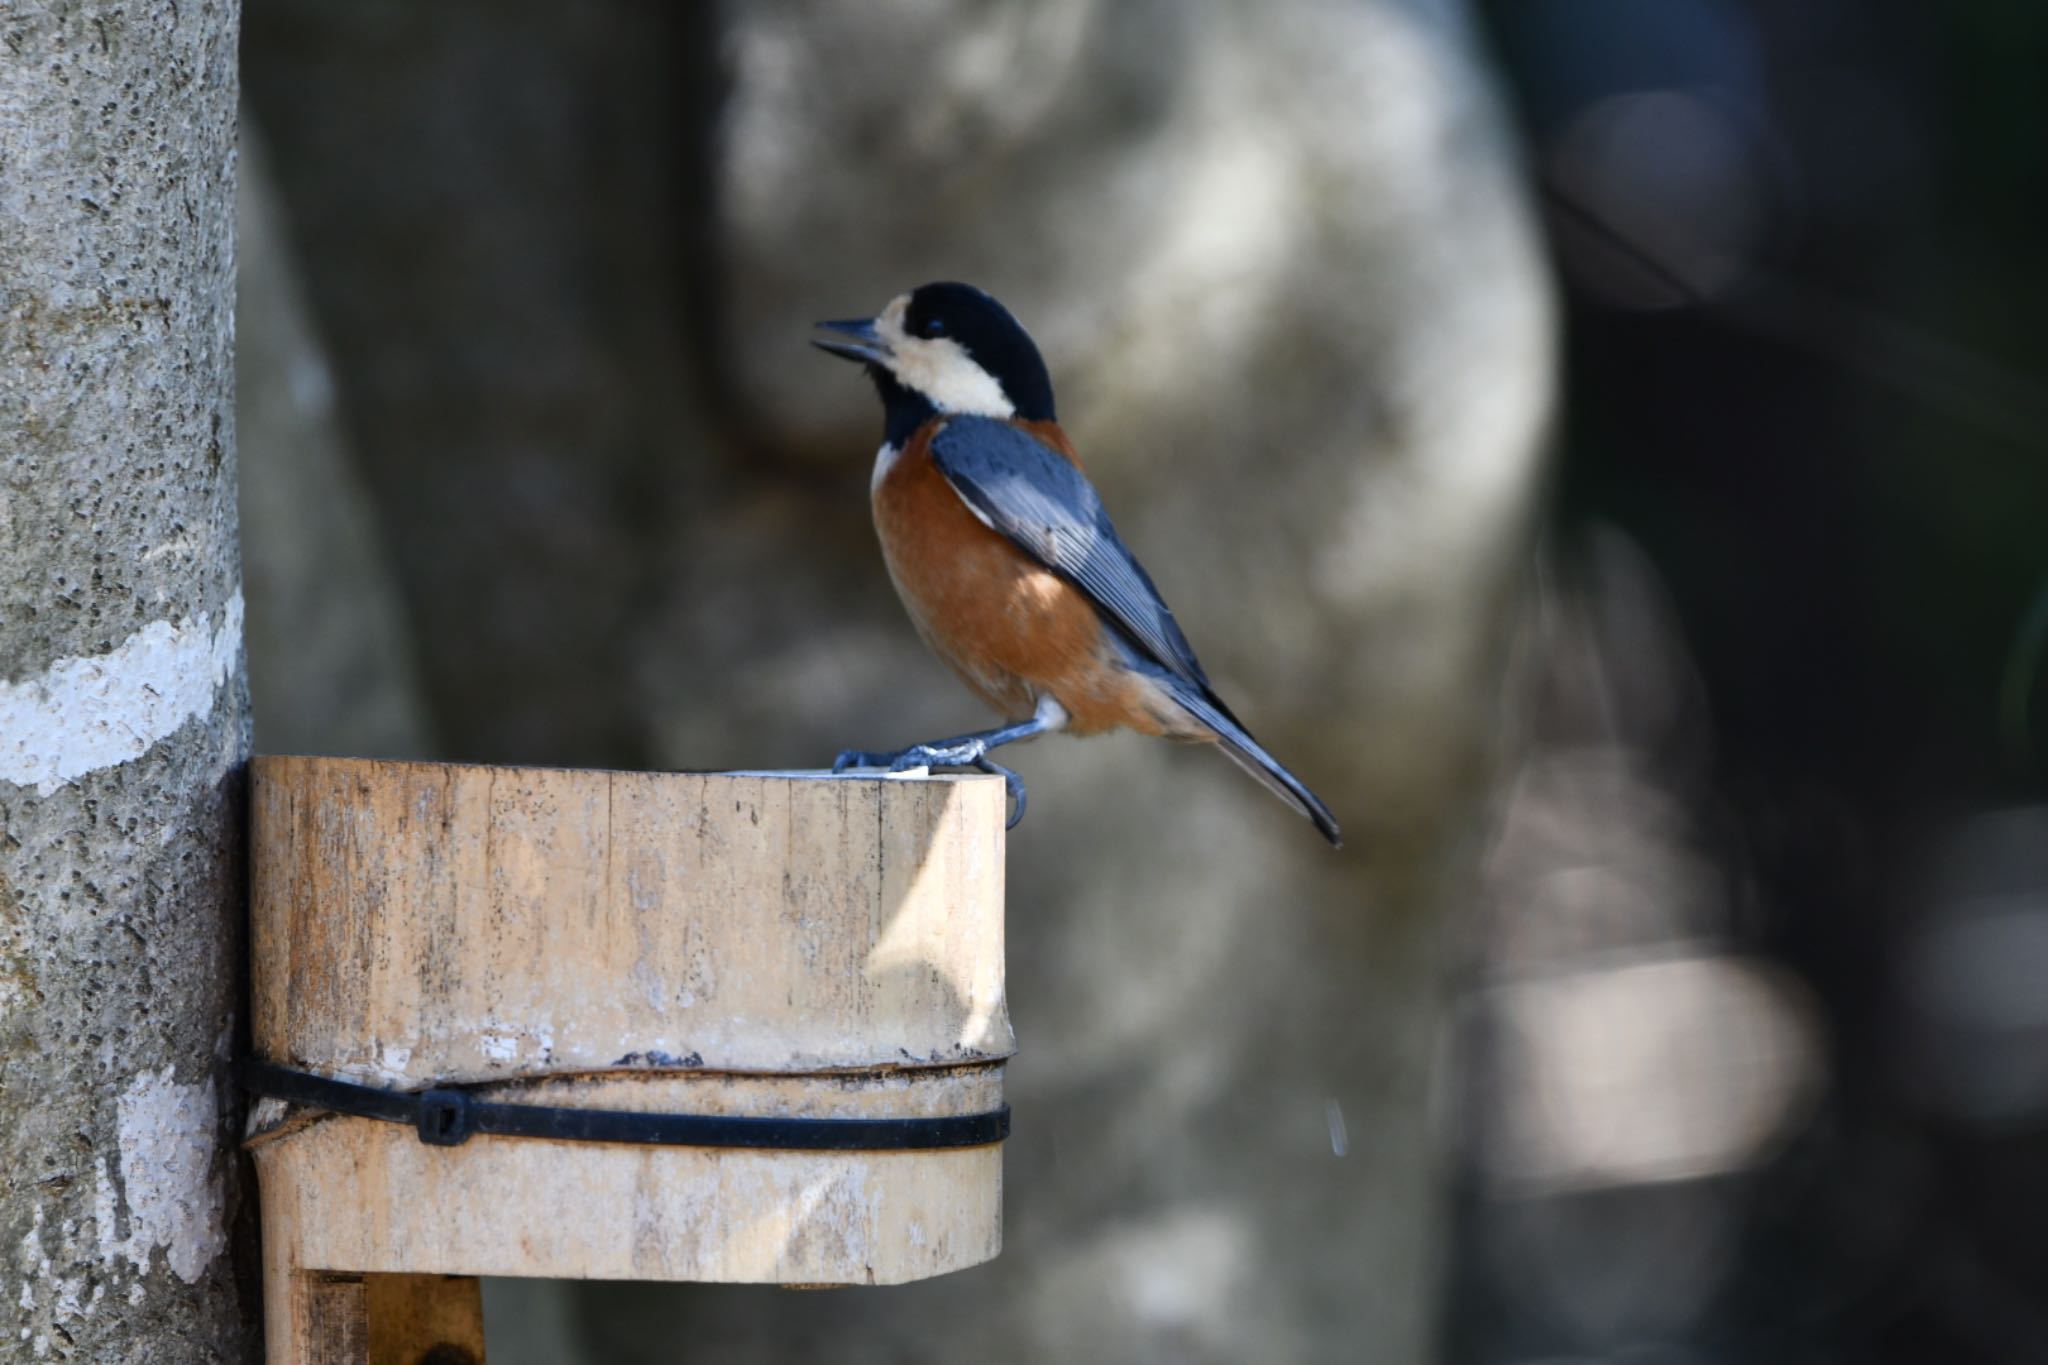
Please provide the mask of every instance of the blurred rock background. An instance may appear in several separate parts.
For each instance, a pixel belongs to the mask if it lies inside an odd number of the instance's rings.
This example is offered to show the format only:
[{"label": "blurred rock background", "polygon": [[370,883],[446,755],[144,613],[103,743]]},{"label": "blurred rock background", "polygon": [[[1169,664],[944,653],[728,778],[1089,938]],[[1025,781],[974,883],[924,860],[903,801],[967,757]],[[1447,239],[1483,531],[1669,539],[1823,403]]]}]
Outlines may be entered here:
[{"label": "blurred rock background", "polygon": [[[878,418],[865,384],[804,345],[811,319],[866,311],[923,279],[973,279],[1011,303],[1048,353],[1069,431],[1228,698],[1346,821],[1338,855],[1216,756],[1120,737],[1023,751],[1034,809],[1011,843],[1012,1138],[1003,1257],[966,1275],[879,1292],[493,1283],[493,1361],[1218,1361],[2020,1359],[2047,1340],[2000,1201],[1953,1185],[1995,1154],[1999,1194],[2040,1189],[2042,904],[2025,610],[2048,576],[2040,391],[2025,376],[2042,268],[2020,227],[2042,196],[2024,77],[2044,27],[2004,0],[1913,18],[1878,0],[1512,0],[1476,14],[1443,0],[724,3],[247,0],[241,403],[252,686],[259,748],[641,767],[789,766],[982,724],[973,703],[915,641],[885,581],[865,511]],[[1572,360],[1558,426],[1557,307],[1538,209],[1547,206]]]}]

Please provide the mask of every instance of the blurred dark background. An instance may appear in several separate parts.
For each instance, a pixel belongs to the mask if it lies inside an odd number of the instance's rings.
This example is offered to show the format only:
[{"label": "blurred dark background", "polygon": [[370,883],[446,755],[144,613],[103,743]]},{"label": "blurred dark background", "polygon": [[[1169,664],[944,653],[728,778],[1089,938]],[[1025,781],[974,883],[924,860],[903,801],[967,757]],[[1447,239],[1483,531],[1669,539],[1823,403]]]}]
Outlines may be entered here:
[{"label": "blurred dark background", "polygon": [[1214,756],[1122,739],[1032,746],[1032,815],[1010,843],[1012,1096],[1004,1256],[988,1267],[901,1290],[796,1295],[760,1288],[491,1284],[493,1359],[1324,1361],[2025,1361],[2048,1356],[2048,802],[2042,798],[2048,623],[2048,394],[2039,378],[2048,12],[2021,0],[1495,0],[1295,0],[1286,4],[735,0],[719,5],[247,0],[239,383],[251,664],[259,749],[691,768],[797,765],[982,723],[890,599],[864,509],[878,418],[864,385],[802,345],[810,319],[864,312],[925,278],[970,278],[1005,298],[1040,339],[1089,470],[1236,708],[1344,817],[1349,846],[1335,857]]},{"label": "blurred dark background", "polygon": [[[1677,935],[1768,968],[1804,1016],[1777,1040],[1721,1041],[1711,1067],[1746,1048],[1812,1048],[1811,1106],[1795,1136],[1690,1180],[1657,1185],[1578,1173],[1578,1190],[1504,1216],[1479,1177],[1461,1206],[1461,1261],[1446,1317],[1454,1359],[1509,1360],[1663,1342],[1685,1360],[2015,1361],[2048,1358],[2048,1263],[2038,1241],[2048,1170],[2048,806],[2042,806],[2044,608],[2048,608],[2048,403],[2041,327],[2048,206],[2048,10],[2027,3],[1512,0],[1485,9],[1541,191],[1565,302],[1566,364],[1552,543],[1564,548],[1601,526],[1588,582],[1626,573],[1661,583],[1661,641],[1608,634],[1610,699],[1600,718],[1685,818],[1680,834],[1721,908]],[[1632,695],[1657,651],[1683,654],[1682,710]],[[1606,1264],[1586,1280],[1553,1265],[1547,1289],[1515,1283],[1564,1248]],[[1583,738],[1588,719],[1551,708],[1539,727]],[[1699,1006],[1693,1026],[1728,1028],[1714,1007]]]}]

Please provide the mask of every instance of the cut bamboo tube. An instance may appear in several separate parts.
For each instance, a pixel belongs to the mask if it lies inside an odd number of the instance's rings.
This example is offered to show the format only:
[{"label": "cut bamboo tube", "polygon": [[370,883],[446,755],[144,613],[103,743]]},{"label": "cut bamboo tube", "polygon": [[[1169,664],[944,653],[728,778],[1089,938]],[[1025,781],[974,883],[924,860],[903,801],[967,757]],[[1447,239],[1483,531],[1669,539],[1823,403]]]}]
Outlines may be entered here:
[{"label": "cut bamboo tube", "polygon": [[[1003,784],[995,778],[832,778],[819,775],[665,774],[273,757],[252,764],[252,1026],[258,1057],[339,1079],[409,1091],[450,1084],[508,1103],[673,1113],[886,1118],[975,1114],[999,1107],[1011,1037],[1003,994]],[[379,1339],[405,1340],[392,1359],[483,1359],[473,1280],[418,1277],[491,1275],[827,1284],[904,1282],[970,1266],[995,1255],[1000,1243],[1000,1146],[893,1152],[782,1151],[570,1142],[478,1135],[459,1147],[426,1146],[407,1126],[264,1103],[250,1138],[261,1182],[272,1365],[381,1359]],[[395,1334],[398,1306],[438,1344]]]}]

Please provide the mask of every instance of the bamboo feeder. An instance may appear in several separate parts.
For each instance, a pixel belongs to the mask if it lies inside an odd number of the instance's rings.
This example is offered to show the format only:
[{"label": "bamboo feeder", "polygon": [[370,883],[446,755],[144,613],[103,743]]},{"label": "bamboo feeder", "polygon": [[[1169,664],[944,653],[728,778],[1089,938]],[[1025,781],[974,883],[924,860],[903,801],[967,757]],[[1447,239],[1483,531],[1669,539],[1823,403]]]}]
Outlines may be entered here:
[{"label": "bamboo feeder", "polygon": [[[252,1024],[256,1057],[317,1075],[398,1091],[457,1086],[477,1100],[572,1109],[788,1118],[893,1119],[984,1114],[1002,1107],[1002,1065],[1012,1048],[1003,984],[1003,784],[994,778],[835,779],[813,774],[660,774],[267,756],[252,763]],[[431,1145],[406,1125],[265,1099],[251,1118],[260,1188],[271,1365],[483,1361],[478,1275],[821,1284],[894,1284],[968,1267],[993,1257],[1000,1246],[1000,1143],[921,1150],[774,1150],[476,1135],[456,1146]]]}]

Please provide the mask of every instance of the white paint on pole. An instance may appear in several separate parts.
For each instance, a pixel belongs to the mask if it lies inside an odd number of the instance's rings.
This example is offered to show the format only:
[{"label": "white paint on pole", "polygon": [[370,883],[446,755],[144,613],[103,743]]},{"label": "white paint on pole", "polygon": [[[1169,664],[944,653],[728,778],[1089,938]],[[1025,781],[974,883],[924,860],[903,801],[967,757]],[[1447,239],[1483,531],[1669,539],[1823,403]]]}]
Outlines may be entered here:
[{"label": "white paint on pole", "polygon": [[242,648],[244,601],[238,587],[215,623],[211,613],[146,626],[105,654],[56,661],[38,676],[17,681],[0,681],[0,781],[33,787],[45,796],[81,776],[136,759],[191,719],[210,715],[220,686],[232,675]]},{"label": "white paint on pole", "polygon": [[96,1206],[100,1252],[106,1261],[125,1256],[139,1271],[147,1272],[154,1248],[164,1247],[169,1268],[183,1281],[193,1284],[226,1245],[223,1192],[212,1168],[218,1113],[213,1079],[187,1084],[176,1082],[171,1065],[159,1073],[140,1073],[119,1098],[117,1121],[121,1191],[127,1210],[127,1236],[120,1236],[115,1218],[112,1175],[104,1159],[99,1167]]}]

